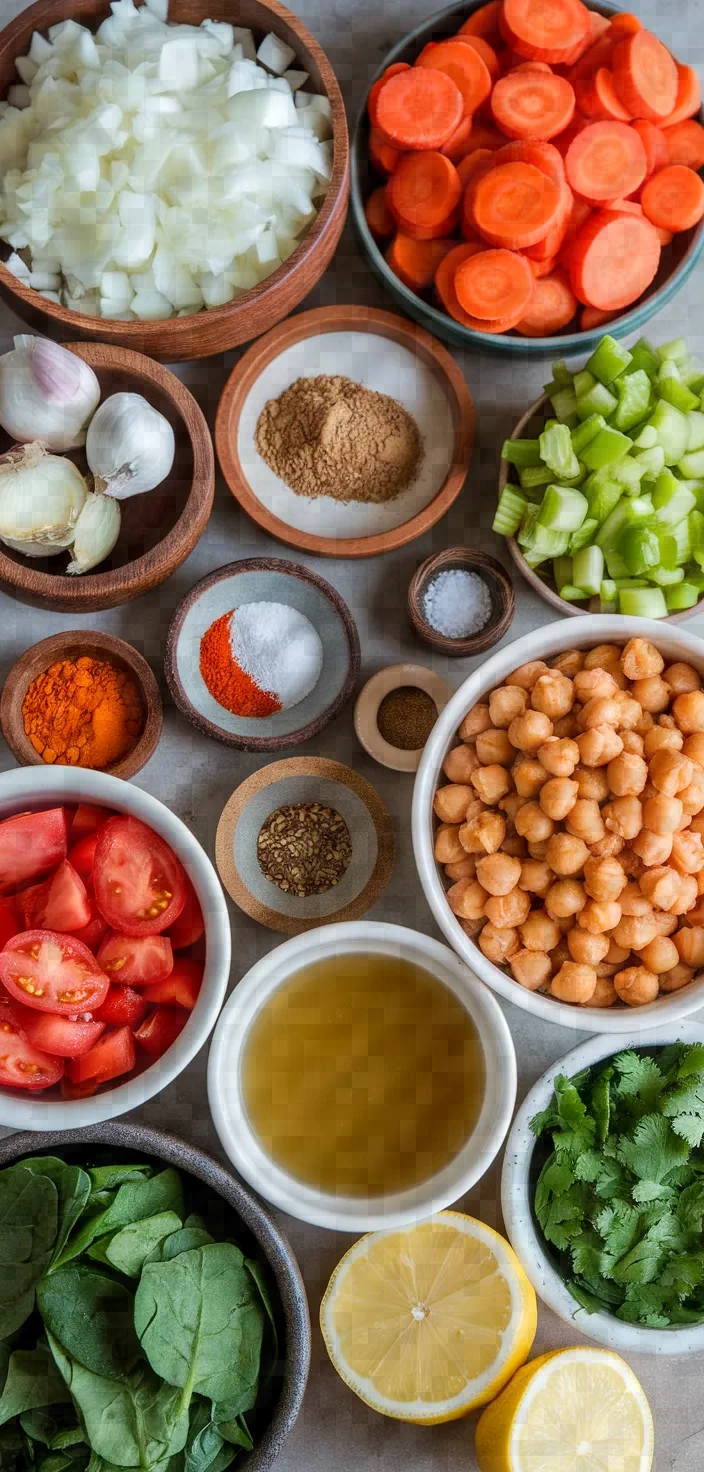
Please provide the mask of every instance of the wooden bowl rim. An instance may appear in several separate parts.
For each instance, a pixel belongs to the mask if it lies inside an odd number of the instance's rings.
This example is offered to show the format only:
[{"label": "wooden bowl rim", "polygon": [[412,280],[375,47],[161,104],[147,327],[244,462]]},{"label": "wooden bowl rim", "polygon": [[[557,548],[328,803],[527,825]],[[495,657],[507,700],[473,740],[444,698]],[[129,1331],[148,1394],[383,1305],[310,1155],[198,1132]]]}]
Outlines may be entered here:
[{"label": "wooden bowl rim", "polygon": [[[111,333],[116,333],[125,345],[143,340],[146,332],[163,337],[164,351],[178,359],[179,348],[193,332],[193,323],[201,316],[221,323],[265,299],[268,293],[274,293],[309,255],[327,231],[339,199],[349,190],[349,139],[343,97],[334,71],[320,44],[296,14],[278,0],[256,0],[276,20],[288,25],[315,61],[334,116],[337,110],[341,126],[333,126],[333,165],[329,183],[316,218],[292,255],[265,280],[224,305],[183,318],[174,317],[158,324],[151,322],[120,322],[112,318],[99,319]],[[38,291],[23,285],[0,261],[0,283],[6,291],[62,327],[93,338],[97,333],[96,318],[48,301]],[[16,32],[18,44],[28,29],[42,31],[47,25],[47,0],[36,0],[3,27],[1,33],[6,41],[13,41]],[[51,10],[65,8],[52,5]]]},{"label": "wooden bowl rim", "polygon": [[[452,356],[425,329],[386,310],[362,305],[316,307],[278,324],[246,350],[229,376],[218,405],[215,427],[215,442],[220,468],[233,497],[252,520],[275,539],[301,550],[329,557],[365,557],[392,551],[425,534],[449,509],[461,491],[470,468],[476,435],[476,416],[471,392]],[[241,464],[237,444],[238,423],[245,400],[263,370],[284,351],[301,340],[338,331],[366,332],[387,338],[416,353],[435,373],[446,380],[455,426],[454,458],[442,486],[422,510],[399,526],[386,532],[352,538],[320,536],[296,529],[269,511],[252,491]]]},{"label": "wooden bowl rim", "polygon": [[[515,537],[505,539],[512,559],[524,579],[546,602],[563,616],[578,617],[590,613],[590,609],[568,602],[541,580],[537,572],[528,565]],[[549,401],[547,393],[543,393],[528,409],[512,430],[509,439],[520,438],[534,417],[538,415]],[[701,612],[704,606],[704,594],[692,608],[669,614],[656,622],[675,624],[687,621]],[[512,467],[502,456],[500,461],[498,491],[499,497],[509,480]],[[602,615],[598,611],[592,615],[599,619]]]},{"label": "wooden bowl rim", "polygon": [[[415,631],[424,642],[451,657],[467,657],[484,652],[495,645],[505,634],[515,616],[516,600],[510,576],[496,558],[476,548],[457,546],[430,555],[417,569],[409,584],[407,599],[408,615]],[[462,639],[440,635],[424,618],[421,611],[423,591],[435,573],[452,567],[461,567],[487,573],[497,584],[505,605],[499,617],[474,635]]]},{"label": "wooden bowl rim", "polygon": [[[278,932],[295,935],[330,924],[360,919],[379,898],[389,881],[395,862],[395,837],[391,817],[385,803],[372,785],[351,767],[331,759],[311,756],[278,761],[258,769],[236,788],[223,809],[217,826],[215,851],[217,868],[223,885],[239,908],[263,925]],[[377,840],[377,856],[375,865],[364,887],[356,897],[340,909],[323,918],[302,919],[285,915],[261,904],[243,882],[234,863],[233,839],[241,815],[254,795],[287,776],[316,776],[345,785],[364,803],[375,829]]]},{"label": "wooden bowl rim", "polygon": [[60,632],[36,643],[23,652],[11,667],[0,696],[0,728],[11,751],[20,765],[47,766],[26,735],[22,718],[22,704],[29,686],[39,673],[62,658],[79,658],[80,654],[106,656],[109,661],[120,662],[129,669],[137,683],[144,706],[145,721],[142,733],[133,749],[121,760],[107,767],[97,769],[109,775],[123,779],[131,778],[147,764],[159,743],[163,722],[163,708],[157,680],[149,664],[141,653],[123,639],[99,630],[72,629]]},{"label": "wooden bowl rim", "polygon": [[[244,559],[223,565],[197,582],[178,604],[169,627],[164,654],[164,673],[174,702],[184,716],[204,735],[240,750],[256,752],[277,752],[302,743],[318,734],[351,697],[358,679],[361,659],[359,635],[355,621],[349,607],[334,587],[319,575],[299,564],[278,558],[257,557]],[[327,709],[303,727],[286,735],[271,737],[244,736],[229,732],[209,720],[192,704],[178,674],[177,657],[178,642],[186,615],[206,590],[227,578],[251,571],[275,571],[285,573],[318,589],[333,606],[343,624],[348,650],[348,669],[342,686]]]},{"label": "wooden bowl rim", "polygon": [[382,700],[393,690],[408,685],[414,686],[428,694],[436,706],[438,718],[454,694],[454,688],[441,675],[426,667],[408,661],[383,667],[367,680],[358,695],[354,710],[354,727],[357,738],[364,749],[378,764],[390,770],[412,774],[418,770],[425,747],[405,751],[385,741],[377,726],[377,713]]}]

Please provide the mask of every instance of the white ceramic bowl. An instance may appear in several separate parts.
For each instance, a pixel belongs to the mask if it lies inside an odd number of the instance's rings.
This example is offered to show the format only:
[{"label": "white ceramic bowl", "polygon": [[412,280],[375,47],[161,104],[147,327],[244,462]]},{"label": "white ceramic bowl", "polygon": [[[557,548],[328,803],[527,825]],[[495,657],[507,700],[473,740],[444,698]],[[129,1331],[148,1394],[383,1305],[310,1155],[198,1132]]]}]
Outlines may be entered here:
[{"label": "white ceramic bowl", "polygon": [[209,1036],[224,999],[229,977],[231,951],[229,918],[221,886],[210,860],[188,828],[158,800],[129,783],[99,771],[49,767],[29,767],[0,774],[0,820],[19,812],[67,803],[87,802],[109,807],[144,821],[172,847],[189,875],[202,908],[206,929],[206,962],[201,990],[195,1007],[183,1031],[166,1053],[140,1074],[84,1100],[67,1101],[0,1087],[0,1124],[17,1129],[42,1130],[75,1129],[114,1119],[143,1104],[181,1074]]},{"label": "white ceramic bowl", "polygon": [[704,1043],[704,1025],[670,1023],[656,1028],[638,1029],[636,1014],[630,1014],[632,1027],[628,1035],[615,1038],[603,1035],[586,1040],[549,1068],[528,1093],[515,1118],[506,1144],[501,1185],[502,1212],[507,1235],[538,1296],[564,1321],[598,1343],[617,1351],[669,1356],[704,1352],[704,1324],[659,1330],[626,1323],[607,1313],[590,1314],[577,1304],[549,1259],[544,1245],[535,1228],[531,1207],[530,1168],[536,1140],[530,1128],[530,1118],[549,1105],[558,1073],[570,1077],[617,1052],[640,1047],[654,1047],[678,1042]]},{"label": "white ceramic bowl", "polygon": [[[348,922],[310,931],[285,943],[258,962],[238,984],[221,1016],[211,1046],[208,1074],[208,1093],[212,1117],[224,1149],[242,1176],[265,1198],[291,1215],[315,1225],[355,1233],[411,1223],[446,1207],[471,1188],[486,1171],[503,1143],[513,1111],[516,1093],[516,1067],[514,1047],[508,1026],[496,1001],[486,989],[478,986],[465,967],[443,944],[412,930],[388,924]],[[306,1186],[277,1166],[263,1149],[248,1120],[241,1087],[241,1065],[247,1034],[255,1017],[269,997],[303,967],[327,957],[362,953],[404,958],[428,970],[453,991],[466,1008],[479,1034],[484,1054],[486,1089],[480,1116],[473,1133],[457,1157],[431,1179],[408,1191],[380,1198],[334,1196]]]},{"label": "white ceramic bowl", "polygon": [[668,663],[681,660],[692,664],[704,678],[704,641],[669,624],[641,618],[596,614],[561,621],[535,630],[493,655],[463,683],[440,715],[427,742],[415,783],[412,820],[414,853],[421,883],[434,917],[454,949],[491,988],[516,1005],[547,1021],[582,1031],[621,1034],[631,1033],[635,1026],[652,1027],[692,1013],[704,1005],[704,972],[698,973],[687,987],[639,1008],[617,1007],[602,1009],[570,1005],[520,986],[513,978],[485,958],[478,946],[467,936],[448,905],[441,870],[434,857],[433,801],[447,751],[456,743],[456,733],[466,713],[520,665],[541,658],[549,664],[551,657],[571,648],[587,649],[605,643],[624,645],[632,637],[646,637],[658,647]]}]

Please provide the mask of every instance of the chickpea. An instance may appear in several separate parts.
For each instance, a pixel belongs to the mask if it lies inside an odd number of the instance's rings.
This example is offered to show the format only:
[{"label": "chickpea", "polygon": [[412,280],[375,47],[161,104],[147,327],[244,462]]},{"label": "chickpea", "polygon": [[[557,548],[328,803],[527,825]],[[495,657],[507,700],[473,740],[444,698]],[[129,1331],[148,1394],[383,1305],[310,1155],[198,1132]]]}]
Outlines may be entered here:
[{"label": "chickpea", "polygon": [[566,937],[576,923],[576,918],[573,914],[569,916],[557,917],[554,922],[557,926],[560,933],[561,937]]},{"label": "chickpea", "polygon": [[572,808],[578,796],[578,784],[568,778],[554,777],[547,781],[540,791],[539,806],[553,820],[560,821],[565,818]]},{"label": "chickpea", "polygon": [[660,675],[664,667],[664,659],[655,646],[648,640],[636,637],[629,640],[622,651],[620,663],[624,673],[629,680],[639,680],[652,676]]},{"label": "chickpea", "polygon": [[590,1001],[596,989],[597,976],[593,967],[569,961],[564,963],[552,980],[550,990],[552,995],[562,1002],[584,1005]]},{"label": "chickpea", "polygon": [[460,879],[469,878],[474,878],[476,874],[476,866],[475,861],[470,855],[466,855],[463,859],[445,865],[444,871],[447,878],[454,882]]},{"label": "chickpea", "polygon": [[493,727],[497,728],[508,729],[512,721],[524,713],[528,704],[528,696],[526,691],[517,686],[502,686],[491,692],[489,699],[489,710]]},{"label": "chickpea", "polygon": [[694,765],[682,752],[664,749],[656,752],[650,760],[649,769],[650,780],[656,789],[667,796],[675,796],[690,784],[694,773]]},{"label": "chickpea", "polygon": [[704,807],[704,769],[694,764],[692,780],[688,786],[680,791],[679,796],[682,803],[685,816],[690,817],[696,816]]},{"label": "chickpea", "polygon": [[653,715],[649,712],[641,709],[641,714],[634,729],[634,735],[640,735],[642,740],[649,730],[653,728],[655,721]]},{"label": "chickpea", "polygon": [[464,851],[458,837],[459,829],[457,825],[443,824],[436,830],[434,846],[434,853],[436,860],[440,863],[447,864],[459,862],[464,858]]},{"label": "chickpea", "polygon": [[610,857],[619,857],[623,851],[624,847],[624,840],[613,833],[606,833],[602,839],[589,845],[590,855],[597,858]]},{"label": "chickpea", "polygon": [[704,867],[704,846],[701,835],[687,831],[674,833],[672,841],[672,866],[681,874],[698,874]]},{"label": "chickpea", "polygon": [[701,688],[701,681],[699,675],[692,665],[684,662],[676,662],[663,671],[663,677],[670,687],[674,696],[691,692]]},{"label": "chickpea", "polygon": [[568,934],[567,943],[572,959],[578,963],[595,967],[605,960],[610,945],[608,937],[602,934],[595,934],[577,925]]},{"label": "chickpea", "polygon": [[517,928],[526,920],[530,910],[530,899],[526,892],[517,887],[505,895],[491,896],[486,900],[485,911],[488,919],[498,928],[512,927]]},{"label": "chickpea", "polygon": [[464,784],[449,784],[436,790],[434,801],[434,811],[441,822],[451,824],[460,824],[465,818],[468,805],[475,795],[472,787]]},{"label": "chickpea", "polygon": [[579,916],[578,922],[579,926],[595,935],[602,934],[615,929],[621,919],[621,909],[617,900],[598,901],[589,899],[585,905]]},{"label": "chickpea", "polygon": [[704,731],[704,692],[699,690],[678,695],[673,704],[672,711],[677,724],[681,732],[686,735]]},{"label": "chickpea", "polygon": [[619,710],[619,727],[628,730],[635,730],[644,737],[653,724],[652,717],[649,712],[644,712],[642,707],[636,699],[626,691],[618,691],[614,698]]},{"label": "chickpea", "polygon": [[648,767],[645,761],[641,756],[629,754],[625,750],[609,763],[606,770],[610,790],[616,797],[631,796],[637,796],[644,790],[648,777]]},{"label": "chickpea", "polygon": [[547,862],[553,872],[560,877],[570,877],[582,872],[589,855],[589,851],[583,840],[576,836],[565,833],[558,833],[549,839],[547,846]]},{"label": "chickpea", "polygon": [[546,860],[547,847],[549,840],[532,841],[528,840],[528,853],[531,858],[540,861]]},{"label": "chickpea", "polygon": [[661,936],[671,936],[677,931],[678,925],[678,917],[668,912],[658,910],[653,912],[653,917],[657,925],[657,934]]},{"label": "chickpea", "polygon": [[523,860],[527,854],[527,845],[525,839],[514,833],[506,836],[501,846],[503,852],[513,857]]},{"label": "chickpea", "polygon": [[489,898],[488,894],[477,880],[470,878],[457,881],[447,893],[447,899],[453,913],[462,919],[473,920],[478,919],[484,915],[486,902]]},{"label": "chickpea", "polygon": [[520,927],[520,936],[523,947],[529,950],[549,952],[560,942],[560,932],[557,925],[544,909],[531,911],[526,920]]},{"label": "chickpea", "polygon": [[506,828],[506,821],[500,813],[486,809],[477,816],[463,824],[459,831],[460,846],[471,855],[494,854],[499,850],[505,838]]},{"label": "chickpea", "polygon": [[479,881],[489,894],[495,896],[503,896],[509,894],[516,885],[520,874],[520,861],[507,855],[495,852],[477,860],[477,876]]},{"label": "chickpea", "polygon": [[651,728],[644,738],[644,755],[649,761],[658,751],[667,750],[678,751],[682,749],[684,739],[681,732],[676,728],[671,728],[658,725]]},{"label": "chickpea", "polygon": [[635,854],[631,848],[624,847],[621,852],[619,858],[625,873],[629,879],[640,879],[641,875],[645,872],[645,866],[639,856]]},{"label": "chickpea", "polygon": [[548,863],[529,858],[523,861],[521,865],[521,873],[518,883],[519,887],[530,893],[538,895],[540,898],[544,898],[553,880],[553,872]]},{"label": "chickpea", "polygon": [[659,977],[661,993],[669,994],[681,989],[690,983],[694,974],[693,969],[686,965],[681,964]]},{"label": "chickpea", "polygon": [[580,729],[584,731],[606,725],[615,728],[621,724],[619,708],[616,699],[612,697],[597,697],[590,700],[583,706],[578,719]]},{"label": "chickpea", "polygon": [[614,857],[595,858],[591,856],[584,864],[584,881],[586,893],[590,898],[600,901],[618,899],[627,882],[621,863]]},{"label": "chickpea", "polygon": [[656,935],[646,946],[641,948],[639,952],[640,959],[646,968],[658,976],[670,970],[679,963],[680,958],[675,943],[669,938]]},{"label": "chickpea", "polygon": [[681,877],[676,870],[668,866],[648,869],[639,882],[642,893],[651,904],[662,910],[670,911],[679,896],[681,887]]},{"label": "chickpea", "polygon": [[594,699],[607,699],[615,695],[618,688],[617,684],[612,675],[605,669],[600,667],[590,668],[585,668],[574,677],[573,684],[576,697],[581,703],[586,704]]},{"label": "chickpea", "polygon": [[550,955],[551,967],[553,976],[560,970],[561,966],[572,959],[569,950],[566,938],[562,937],[557,947],[554,948]]},{"label": "chickpea", "polygon": [[557,670],[571,679],[582,670],[584,662],[584,655],[582,651],[574,649],[565,651],[554,658],[552,665],[550,666],[551,670]]},{"label": "chickpea", "polygon": [[682,801],[677,797],[658,794],[647,799],[643,806],[643,825],[652,832],[661,835],[675,833],[683,813]]},{"label": "chickpea", "polygon": [[506,731],[501,729],[489,728],[488,730],[478,735],[476,739],[475,748],[478,761],[481,765],[486,766],[497,764],[503,766],[509,766],[513,760],[515,753]]},{"label": "chickpea", "polygon": [[605,958],[608,963],[617,966],[622,966],[630,954],[630,949],[620,946],[611,938],[609,942],[609,947]]},{"label": "chickpea", "polygon": [[700,926],[693,927],[683,926],[676,934],[674,941],[679,960],[688,966],[697,969],[704,965],[704,927]]},{"label": "chickpea", "polygon": [[663,712],[667,709],[671,696],[670,686],[659,676],[650,676],[632,683],[632,694],[645,712],[652,714],[658,714]]},{"label": "chickpea", "polygon": [[651,911],[649,914],[634,916],[622,916],[617,926],[613,927],[612,935],[619,946],[625,949],[639,951],[651,942],[658,935],[658,930],[654,915]]},{"label": "chickpea", "polygon": [[518,812],[515,821],[516,831],[530,842],[547,841],[554,832],[554,822],[543,810],[538,802],[526,802]]},{"label": "chickpea", "polygon": [[687,737],[684,741],[683,748],[684,754],[698,766],[704,768],[704,732],[697,732]]},{"label": "chickpea", "polygon": [[621,668],[619,661],[609,662],[608,660],[603,667],[611,674],[619,690],[627,692],[628,688],[628,680]]},{"label": "chickpea", "polygon": [[484,731],[490,728],[492,723],[488,704],[481,703],[476,705],[467,713],[460,726],[458,735],[463,742],[468,742]]},{"label": "chickpea", "polygon": [[634,730],[627,730],[621,727],[618,731],[623,743],[623,751],[628,754],[643,757],[644,753],[644,737]]},{"label": "chickpea", "polygon": [[519,949],[519,940],[517,931],[509,926],[499,930],[488,921],[484,926],[479,937],[479,946],[482,952],[488,960],[497,965],[504,965]]},{"label": "chickpea", "polygon": [[561,718],[553,723],[553,735],[559,739],[573,739],[578,733],[577,717],[580,710],[574,706],[573,709],[567,716]]},{"label": "chickpea", "polygon": [[680,877],[680,891],[670,908],[670,912],[676,916],[687,915],[692,912],[697,903],[698,886],[696,876],[683,873]]},{"label": "chickpea", "polygon": [[498,764],[491,764],[480,768],[472,774],[471,782],[473,787],[483,802],[490,806],[494,805],[511,790],[511,779],[504,767]]},{"label": "chickpea", "polygon": [[507,819],[511,824],[515,823],[515,818],[516,814],[523,805],[526,799],[516,792],[510,792],[499,800],[498,807],[505,814]]},{"label": "chickpea", "polygon": [[534,710],[540,711],[552,720],[560,719],[571,711],[575,699],[573,682],[560,672],[551,671],[537,679],[531,694],[531,704]]},{"label": "chickpea", "polygon": [[592,799],[598,803],[604,802],[609,795],[609,788],[606,768],[597,768],[578,766],[574,773],[574,779],[578,784],[580,798]]},{"label": "chickpea", "polygon": [[586,652],[584,662],[584,669],[601,668],[609,668],[616,663],[620,669],[621,648],[615,644],[601,644]]},{"label": "chickpea", "polygon": [[507,686],[517,686],[530,693],[538,679],[549,672],[547,664],[543,661],[537,660],[528,662],[514,671],[506,680]]},{"label": "chickpea", "polygon": [[596,842],[605,836],[606,831],[597,802],[591,799],[585,799],[579,798],[564,822],[568,833],[589,843]]},{"label": "chickpea", "polygon": [[574,740],[567,738],[561,739],[553,736],[539,748],[537,754],[538,760],[545,770],[552,776],[565,777],[571,777],[579,761],[579,748]]},{"label": "chickpea", "polygon": [[613,802],[604,806],[602,815],[607,829],[623,839],[627,843],[637,836],[643,825],[643,810],[640,798],[633,796],[617,797]]},{"label": "chickpea", "polygon": [[467,936],[473,939],[479,934],[486,923],[485,917],[483,915],[471,920],[461,917],[457,917],[460,927]]},{"label": "chickpea", "polygon": [[523,756],[514,763],[512,770],[512,776],[517,793],[524,799],[536,797],[545,783],[548,779],[548,774],[540,761],[531,757]]},{"label": "chickpea", "polygon": [[704,812],[701,812],[693,817],[692,818],[690,824],[690,831],[694,832],[698,832],[704,836]]},{"label": "chickpea", "polygon": [[657,726],[672,730],[676,729],[676,723],[674,717],[670,712],[662,713],[658,718]]},{"label": "chickpea", "polygon": [[522,751],[532,754],[538,751],[540,747],[553,733],[552,723],[545,713],[533,710],[527,710],[524,715],[513,720],[509,728],[509,738],[514,747]]},{"label": "chickpea", "polygon": [[514,978],[517,983],[529,990],[533,991],[538,990],[546,984],[550,977],[551,971],[551,962],[548,954],[524,949],[511,956],[509,964]]},{"label": "chickpea", "polygon": [[617,995],[615,987],[609,976],[597,974],[596,988],[590,1000],[589,1004],[591,1007],[606,1008],[614,1005],[617,1000]]},{"label": "chickpea", "polygon": [[573,878],[557,879],[550,887],[545,898],[545,905],[550,918],[555,920],[568,918],[577,914],[582,911],[586,903],[586,896],[583,885]]},{"label": "chickpea", "polygon": [[607,725],[593,727],[578,736],[577,740],[582,764],[593,767],[606,766],[623,751],[623,741],[614,727]]},{"label": "chickpea", "polygon": [[659,987],[658,977],[653,973],[642,966],[633,966],[617,973],[614,978],[614,987],[620,999],[627,1004],[633,1006],[645,1005],[654,1001],[658,995]]},{"label": "chickpea", "polygon": [[660,866],[666,863],[670,856],[672,850],[673,836],[669,834],[656,834],[651,832],[646,828],[642,828],[640,832],[632,841],[632,849],[647,867]]},{"label": "chickpea", "polygon": [[450,784],[469,784],[472,773],[476,770],[480,763],[473,747],[463,744],[449,751],[443,763],[443,772]]}]

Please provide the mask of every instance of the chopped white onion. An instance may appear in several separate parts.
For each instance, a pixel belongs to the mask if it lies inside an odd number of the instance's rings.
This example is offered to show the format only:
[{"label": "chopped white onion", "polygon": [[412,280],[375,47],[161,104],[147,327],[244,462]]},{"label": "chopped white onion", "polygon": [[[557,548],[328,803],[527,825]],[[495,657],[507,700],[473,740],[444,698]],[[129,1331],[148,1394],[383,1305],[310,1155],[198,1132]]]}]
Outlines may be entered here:
[{"label": "chopped white onion", "polygon": [[256,53],[258,61],[276,75],[282,75],[295,59],[295,51],[273,33],[269,33],[265,37],[258,48]]}]

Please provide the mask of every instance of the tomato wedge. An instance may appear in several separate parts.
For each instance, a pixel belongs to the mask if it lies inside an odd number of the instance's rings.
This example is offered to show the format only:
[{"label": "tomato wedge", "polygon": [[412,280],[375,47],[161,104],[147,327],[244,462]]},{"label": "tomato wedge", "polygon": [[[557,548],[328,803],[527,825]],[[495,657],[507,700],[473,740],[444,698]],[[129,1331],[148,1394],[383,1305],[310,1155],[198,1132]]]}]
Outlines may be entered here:
[{"label": "tomato wedge", "polygon": [[72,937],[87,946],[89,950],[96,954],[101,942],[106,934],[108,927],[98,909],[94,899],[89,896],[90,912],[90,918],[87,924],[83,927],[71,932]]},{"label": "tomato wedge", "polygon": [[65,933],[79,930],[89,923],[91,916],[91,904],[85,885],[67,858],[58,867],[53,875],[42,883],[21,892],[16,898],[17,909],[25,930],[43,929]]},{"label": "tomato wedge", "polygon": [[0,823],[0,892],[12,890],[37,878],[54,868],[66,858],[68,816],[64,807],[49,810],[19,814]]},{"label": "tomato wedge", "polygon": [[196,943],[204,934],[205,926],[201,908],[191,881],[187,879],[186,897],[183,909],[176,921],[170,928],[169,935],[173,950],[177,951],[188,947]]},{"label": "tomato wedge", "polygon": [[49,931],[37,929],[19,934],[10,940],[0,955],[0,979],[12,997],[32,1008],[61,1015],[75,1015],[93,1011],[99,1007],[107,994],[109,981],[86,946],[74,938]]},{"label": "tomato wedge", "polygon": [[104,1033],[91,1050],[80,1057],[72,1059],[68,1065],[68,1072],[71,1083],[79,1085],[93,1081],[100,1084],[131,1071],[135,1063],[135,1052],[133,1034],[127,1026]]},{"label": "tomato wedge", "polygon": [[144,1051],[154,1058],[159,1058],[169,1049],[185,1026],[189,1016],[185,1010],[178,1008],[156,1007],[134,1033],[134,1037]]},{"label": "tomato wedge", "polygon": [[100,829],[94,864],[94,880],[96,899],[101,912],[113,930],[135,937],[154,935],[166,930],[173,924],[184,908],[186,897],[186,874],[177,857],[166,843],[144,823],[132,817],[114,817]]},{"label": "tomato wedge", "polygon": [[13,899],[0,899],[0,950],[2,950],[8,941],[15,935],[19,933],[22,928],[19,924],[15,905]]},{"label": "tomato wedge", "polygon": [[92,880],[94,859],[99,835],[97,831],[86,834],[70,847],[68,853],[68,859],[87,887],[92,890]]},{"label": "tomato wedge", "polygon": [[191,1011],[197,1000],[203,977],[203,965],[187,959],[177,959],[169,976],[148,987],[145,992],[145,998],[148,1003],[171,1005]]},{"label": "tomato wedge", "polygon": [[143,986],[162,981],[170,975],[174,965],[171,943],[168,938],[160,935],[140,937],[134,937],[110,932],[101,943],[97,957],[98,963],[110,979],[131,986]]},{"label": "tomato wedge", "polygon": [[105,1028],[105,1022],[95,1020],[85,1021],[24,1008],[21,1023],[24,1032],[32,1046],[41,1052],[64,1058],[73,1058],[85,1054],[95,1045]]},{"label": "tomato wedge", "polygon": [[110,818],[114,816],[113,811],[104,807],[90,804],[79,804],[73,817],[69,832],[69,840],[72,846],[86,835],[94,832]]},{"label": "tomato wedge", "polygon": [[64,1060],[39,1051],[28,1039],[20,1021],[20,1009],[14,1007],[6,995],[0,999],[0,1085],[34,1091],[49,1088],[60,1080],[64,1072]]},{"label": "tomato wedge", "polygon": [[147,1010],[147,1002],[143,994],[126,985],[112,984],[104,1001],[94,1015],[96,1019],[105,1023],[128,1026],[134,1028],[138,1026],[144,1017]]}]

